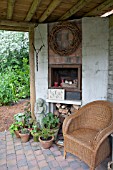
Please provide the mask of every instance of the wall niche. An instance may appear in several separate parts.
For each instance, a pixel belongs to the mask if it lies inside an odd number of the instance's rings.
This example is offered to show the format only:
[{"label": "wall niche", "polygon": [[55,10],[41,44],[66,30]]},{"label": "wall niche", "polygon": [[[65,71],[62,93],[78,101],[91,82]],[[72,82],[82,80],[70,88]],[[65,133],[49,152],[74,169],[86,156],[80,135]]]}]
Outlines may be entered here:
[{"label": "wall niche", "polygon": [[48,80],[49,84],[49,88],[61,88],[65,89],[65,98],[68,100],[73,100],[77,99],[80,100],[81,98],[81,83],[82,77],[81,79],[82,59],[82,47],[81,42],[82,36],[81,38],[82,33],[81,20],[77,20],[75,21],[59,23],[52,23],[48,25],[48,41],[49,47],[48,45],[49,61],[49,75]]}]

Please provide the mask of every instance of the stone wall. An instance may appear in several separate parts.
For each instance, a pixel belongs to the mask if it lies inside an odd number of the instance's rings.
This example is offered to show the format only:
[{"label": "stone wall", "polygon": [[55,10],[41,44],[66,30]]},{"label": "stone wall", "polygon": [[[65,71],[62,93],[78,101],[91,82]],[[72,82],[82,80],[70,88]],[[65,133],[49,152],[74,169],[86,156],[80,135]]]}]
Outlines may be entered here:
[{"label": "stone wall", "polygon": [[106,18],[94,17],[90,17],[92,18],[83,18],[82,23],[82,99],[83,105],[89,102],[96,100],[106,100],[107,98],[108,78],[108,49],[109,29],[109,20]]},{"label": "stone wall", "polygon": [[111,27],[109,31],[109,62],[108,77],[108,100],[112,102],[113,102],[113,27]]}]

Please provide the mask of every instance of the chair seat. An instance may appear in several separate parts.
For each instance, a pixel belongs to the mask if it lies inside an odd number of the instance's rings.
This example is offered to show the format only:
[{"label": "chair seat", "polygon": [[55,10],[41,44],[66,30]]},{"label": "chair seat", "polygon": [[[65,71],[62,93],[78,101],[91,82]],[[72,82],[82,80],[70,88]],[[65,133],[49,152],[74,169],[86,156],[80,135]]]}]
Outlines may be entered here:
[{"label": "chair seat", "polygon": [[69,134],[66,135],[72,140],[75,141],[80,144],[85,146],[86,147],[90,149],[92,149],[92,141],[93,141],[95,137],[98,132],[97,130],[89,129],[80,129],[76,130],[72,132]]}]

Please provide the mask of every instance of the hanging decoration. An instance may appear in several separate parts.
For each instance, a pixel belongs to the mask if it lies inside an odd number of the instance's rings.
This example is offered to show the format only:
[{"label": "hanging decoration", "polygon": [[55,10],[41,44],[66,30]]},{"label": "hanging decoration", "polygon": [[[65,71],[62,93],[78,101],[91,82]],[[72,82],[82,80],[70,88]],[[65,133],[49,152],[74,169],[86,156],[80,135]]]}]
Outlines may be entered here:
[{"label": "hanging decoration", "polygon": [[[78,47],[81,41],[81,33],[79,29],[75,24],[68,22],[62,22],[64,23],[60,23],[54,26],[51,31],[49,37],[49,44],[51,48],[55,53],[60,55],[61,56],[66,56],[72,54]],[[67,32],[67,36],[64,34],[62,38],[62,34],[63,32]],[[72,39],[66,39],[70,34],[71,38]]]},{"label": "hanging decoration", "polygon": [[38,29],[41,39],[42,43],[41,47],[38,49],[37,50],[32,42],[32,44],[34,49],[36,53],[36,69],[38,72],[38,55],[40,51],[41,51],[43,47],[45,47],[44,43],[43,42],[41,34],[39,30],[40,29]]},{"label": "hanging decoration", "polygon": [[46,46],[44,44],[42,45],[41,46],[37,51],[33,43],[32,44],[34,49],[36,53],[36,68],[38,72],[38,55],[42,48]]}]

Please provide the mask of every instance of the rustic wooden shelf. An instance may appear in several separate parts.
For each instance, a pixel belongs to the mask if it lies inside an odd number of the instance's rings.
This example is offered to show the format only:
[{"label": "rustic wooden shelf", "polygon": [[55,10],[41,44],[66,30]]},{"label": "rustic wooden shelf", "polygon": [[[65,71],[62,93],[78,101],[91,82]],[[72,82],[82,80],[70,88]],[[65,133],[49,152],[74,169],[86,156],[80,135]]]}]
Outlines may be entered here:
[{"label": "rustic wooden shelf", "polygon": [[81,92],[83,91],[76,88],[70,88],[72,87],[68,88],[66,87],[62,87],[58,86],[60,87],[48,87],[51,89],[65,89],[67,91],[74,92],[72,91],[77,92]]},{"label": "rustic wooden shelf", "polygon": [[[70,91],[81,92],[81,64],[51,64],[53,65],[49,65],[49,75],[48,79],[49,85],[48,83],[49,87],[50,88],[56,88],[65,89],[66,91]],[[58,82],[59,86],[61,82],[62,84],[62,80],[65,81],[65,80],[70,81],[77,80],[77,89],[74,85],[74,87],[70,85],[71,87],[66,86],[62,87],[58,86],[60,87],[54,87],[55,82]]]}]

